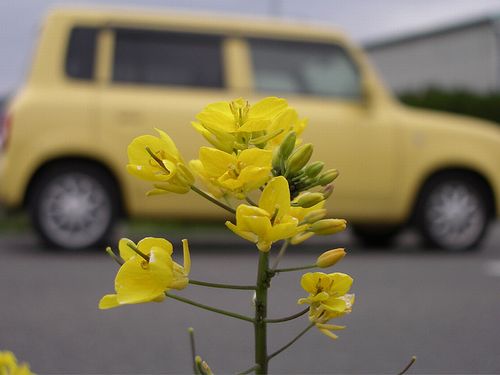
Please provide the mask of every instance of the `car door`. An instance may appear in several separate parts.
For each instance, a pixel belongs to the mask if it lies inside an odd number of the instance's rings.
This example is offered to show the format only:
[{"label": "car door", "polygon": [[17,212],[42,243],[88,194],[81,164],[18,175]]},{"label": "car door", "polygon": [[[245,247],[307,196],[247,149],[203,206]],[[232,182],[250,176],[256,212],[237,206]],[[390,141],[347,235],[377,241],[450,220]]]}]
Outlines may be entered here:
[{"label": "car door", "polygon": [[292,106],[296,108],[300,116],[308,119],[308,126],[302,136],[303,140],[314,144],[313,160],[325,161],[327,168],[337,168],[341,173],[335,185],[334,197],[328,203],[331,212],[359,221],[378,219],[390,221],[384,214],[388,214],[396,177],[396,146],[394,140],[394,128],[382,106],[375,105],[376,99],[367,97],[378,93],[366,93],[363,88],[364,72],[348,51],[339,44],[331,43],[258,38],[248,38],[247,42],[252,69],[253,83],[255,93],[252,103],[267,95],[277,95],[287,98]]},{"label": "car door", "polygon": [[181,196],[173,194],[159,197],[145,197],[145,192],[152,188],[151,183],[140,180],[124,173],[127,162],[126,148],[133,138],[145,134],[157,135],[155,127],[166,131],[176,143],[186,162],[197,157],[199,147],[207,143],[190,125],[198,112],[209,103],[231,98],[225,73],[224,37],[220,35],[201,34],[135,27],[128,27],[124,25],[107,30],[102,42],[108,45],[109,54],[108,59],[108,73],[100,95],[100,105],[101,141],[103,146],[113,150],[110,160],[117,170],[123,171],[122,179],[128,211],[133,215],[177,217],[202,216],[214,216],[214,209],[209,203],[193,194]]}]

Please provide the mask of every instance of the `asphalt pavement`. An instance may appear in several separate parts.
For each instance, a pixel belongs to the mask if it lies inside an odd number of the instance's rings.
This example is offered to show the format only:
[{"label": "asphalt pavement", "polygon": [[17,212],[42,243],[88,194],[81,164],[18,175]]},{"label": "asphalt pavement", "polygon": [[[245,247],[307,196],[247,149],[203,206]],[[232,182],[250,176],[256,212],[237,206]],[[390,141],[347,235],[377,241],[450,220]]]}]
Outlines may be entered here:
[{"label": "asphalt pavement", "polygon": [[[347,247],[348,256],[332,270],[351,274],[355,280],[352,291],[357,295],[353,313],[337,321],[347,326],[333,342],[314,328],[289,349],[271,361],[270,372],[278,374],[397,374],[415,354],[418,359],[409,374],[500,374],[500,224],[496,224],[479,251],[459,254],[439,252],[423,249],[411,233],[400,237],[395,249],[363,249],[348,233],[290,249],[282,267],[311,263],[322,250],[342,245]],[[156,303],[126,306],[106,311],[97,310],[97,303],[104,294],[113,292],[113,282],[117,267],[102,251],[62,252],[43,250],[35,237],[29,234],[0,237],[0,350],[11,349],[20,359],[30,362],[32,369],[39,374],[182,374],[191,372],[190,352],[187,327],[194,326],[198,353],[210,364],[216,374],[235,373],[249,368],[253,362],[253,329],[250,323],[204,311],[173,300]],[[192,278],[207,281],[246,284],[255,282],[257,250],[220,233],[192,233]],[[282,317],[301,310],[295,301],[306,294],[299,287],[300,272],[281,274],[272,281],[269,318]],[[179,294],[205,303],[248,315],[252,314],[251,293],[246,291],[224,291],[191,286]],[[269,353],[291,340],[308,322],[305,316],[294,321],[271,325],[269,332]],[[180,256],[180,238],[185,235],[180,231],[166,235],[175,241]]]}]

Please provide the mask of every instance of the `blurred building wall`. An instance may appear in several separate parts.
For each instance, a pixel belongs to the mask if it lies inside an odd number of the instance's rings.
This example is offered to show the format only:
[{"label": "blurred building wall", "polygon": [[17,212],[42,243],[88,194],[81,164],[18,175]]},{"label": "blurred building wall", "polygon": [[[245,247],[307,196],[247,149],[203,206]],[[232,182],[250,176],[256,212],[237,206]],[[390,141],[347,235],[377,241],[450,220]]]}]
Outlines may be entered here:
[{"label": "blurred building wall", "polygon": [[500,16],[498,17],[486,17],[414,34],[367,43],[365,47],[372,60],[388,85],[396,92],[414,91],[427,88],[431,86],[449,89],[464,89],[479,93],[484,93],[492,91],[500,91]]}]

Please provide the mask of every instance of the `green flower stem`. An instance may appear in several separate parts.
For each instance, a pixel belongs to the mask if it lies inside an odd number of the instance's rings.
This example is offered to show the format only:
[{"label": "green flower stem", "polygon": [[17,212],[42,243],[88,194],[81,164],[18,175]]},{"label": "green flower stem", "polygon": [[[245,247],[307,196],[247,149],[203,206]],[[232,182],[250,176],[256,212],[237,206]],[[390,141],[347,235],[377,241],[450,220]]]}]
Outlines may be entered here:
[{"label": "green flower stem", "polygon": [[258,366],[255,370],[255,374],[267,374],[268,367],[267,346],[267,325],[266,321],[267,311],[267,293],[269,286],[269,271],[268,267],[269,261],[269,252],[259,252],[259,257],[257,281],[257,286],[255,298],[255,318],[254,322],[255,340],[255,361]]},{"label": "green flower stem", "polygon": [[279,263],[283,257],[290,243],[290,242],[288,239],[284,241],[280,250],[271,268],[272,273],[274,271],[275,271]]},{"label": "green flower stem", "polygon": [[398,375],[402,375],[406,373],[415,362],[416,360],[416,356],[412,356],[411,360],[410,361],[406,367],[400,372],[399,371]]},{"label": "green flower stem", "polygon": [[194,330],[191,326],[190,328],[189,326],[188,331],[190,339],[190,344],[192,357],[193,367],[193,371],[195,375],[199,375],[200,373],[198,370],[196,362],[196,352],[195,345]]},{"label": "green flower stem", "polygon": [[315,265],[317,264],[313,264],[309,265],[289,268],[276,269],[272,271],[274,273],[289,272],[303,270],[314,268],[318,267]]},{"label": "green flower stem", "polygon": [[304,334],[312,328],[315,324],[314,322],[311,323],[293,339],[288,343],[278,350],[268,356],[267,359],[268,361],[282,352],[288,348],[304,335]]},{"label": "green flower stem", "polygon": [[255,370],[259,369],[260,366],[259,365],[255,365],[250,368],[242,372],[238,373],[238,375],[245,375],[249,374]]},{"label": "green flower stem", "polygon": [[186,298],[175,295],[168,292],[164,292],[166,296],[179,301],[210,311],[242,320],[254,323],[255,322],[252,318],[232,312],[220,309],[210,306],[199,303]]},{"label": "green flower stem", "polygon": [[189,282],[190,284],[209,287],[216,288],[230,289],[245,290],[256,290],[256,286],[250,285],[240,285],[224,284],[207,282],[190,279]]},{"label": "green flower stem", "polygon": [[192,190],[208,200],[220,207],[234,214],[237,212],[231,207],[216,199],[200,189],[199,190],[196,186],[192,185],[190,190]]},{"label": "green flower stem", "polygon": [[275,319],[266,319],[266,323],[279,323],[289,321],[297,318],[307,313],[310,309],[308,306],[307,308],[306,308],[298,313],[295,314],[287,317]]}]

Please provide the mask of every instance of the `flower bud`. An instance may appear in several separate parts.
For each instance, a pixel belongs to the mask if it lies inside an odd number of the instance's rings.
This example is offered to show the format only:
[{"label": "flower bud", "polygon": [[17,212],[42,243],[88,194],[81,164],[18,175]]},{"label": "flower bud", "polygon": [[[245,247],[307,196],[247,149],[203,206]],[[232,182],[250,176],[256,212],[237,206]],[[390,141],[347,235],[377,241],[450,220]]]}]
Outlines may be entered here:
[{"label": "flower bud", "polygon": [[328,235],[337,233],[342,231],[346,229],[347,224],[346,220],[342,219],[323,219],[313,223],[309,229],[309,231],[313,232],[319,235]]},{"label": "flower bud", "polygon": [[274,150],[272,161],[272,167],[276,172],[280,173],[281,171],[281,159],[280,155],[279,148]]},{"label": "flower bud", "polygon": [[290,239],[290,243],[293,245],[296,245],[301,243],[308,239],[314,235],[314,233],[310,232],[302,232],[304,233],[300,233],[294,236]]},{"label": "flower bud", "polygon": [[313,145],[309,143],[303,145],[296,150],[288,159],[286,163],[286,174],[293,176],[299,171],[307,164],[311,157],[313,152]]},{"label": "flower bud", "polygon": [[331,169],[321,174],[318,178],[318,185],[324,186],[329,184],[335,180],[338,176],[339,174],[338,170],[334,169]]},{"label": "flower bud", "polygon": [[312,224],[313,223],[324,218],[327,212],[327,210],[322,208],[323,209],[320,209],[314,210],[305,215],[304,219],[302,220],[306,223]]},{"label": "flower bud", "polygon": [[332,266],[339,262],[346,254],[344,248],[337,248],[325,252],[318,257],[316,262],[316,266],[320,268],[327,268]]},{"label": "flower bud", "polygon": [[279,148],[279,153],[282,160],[286,160],[292,153],[296,143],[296,133],[292,131],[292,132],[288,133],[283,140]]},{"label": "flower bud", "polygon": [[305,168],[305,173],[309,178],[313,178],[317,176],[320,173],[324,166],[324,163],[320,161],[317,161],[309,165]]},{"label": "flower bud", "polygon": [[208,365],[205,361],[203,361],[201,357],[197,355],[195,358],[195,363],[199,374],[200,373],[202,375],[213,375],[213,373]]},{"label": "flower bud", "polygon": [[299,196],[298,201],[297,199],[296,205],[305,208],[309,208],[319,203],[324,200],[324,196],[323,193],[316,192],[312,193],[310,192],[306,192]]}]

